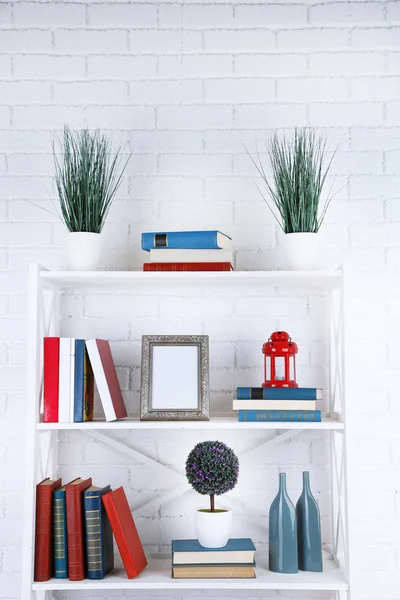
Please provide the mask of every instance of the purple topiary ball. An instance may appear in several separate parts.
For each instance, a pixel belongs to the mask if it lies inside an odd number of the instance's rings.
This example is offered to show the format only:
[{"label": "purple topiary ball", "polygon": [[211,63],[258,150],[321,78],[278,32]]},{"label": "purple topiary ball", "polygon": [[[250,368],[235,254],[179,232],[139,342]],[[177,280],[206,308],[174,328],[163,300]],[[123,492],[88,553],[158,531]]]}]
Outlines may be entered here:
[{"label": "purple topiary ball", "polygon": [[186,463],[186,475],[189,482],[197,493],[204,495],[221,495],[233,489],[237,483],[239,470],[239,461],[233,450],[223,443],[218,441],[205,441],[197,444],[189,454]]}]

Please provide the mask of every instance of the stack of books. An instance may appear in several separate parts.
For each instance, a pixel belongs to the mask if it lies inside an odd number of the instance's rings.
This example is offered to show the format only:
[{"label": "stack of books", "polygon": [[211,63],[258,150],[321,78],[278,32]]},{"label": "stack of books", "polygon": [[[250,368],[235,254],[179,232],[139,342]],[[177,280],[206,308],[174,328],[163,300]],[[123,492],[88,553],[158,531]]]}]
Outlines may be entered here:
[{"label": "stack of books", "polygon": [[322,390],[317,388],[285,388],[251,387],[238,387],[236,393],[236,399],[233,400],[233,410],[238,412],[238,421],[270,421],[283,422],[287,421],[310,422],[321,422],[321,411],[316,409],[316,401],[322,399]]},{"label": "stack of books", "polygon": [[197,539],[177,540],[172,540],[172,578],[194,578],[198,579],[205,578],[255,578],[255,546],[250,538],[229,539],[226,546],[215,549],[203,548]]},{"label": "stack of books", "polygon": [[107,422],[127,417],[127,414],[113,361],[109,341],[97,339],[86,340],[71,338],[45,337],[44,342],[43,368],[44,372],[43,401],[43,422],[83,422],[93,420],[94,396],[94,381],[95,379]]},{"label": "stack of books", "polygon": [[134,578],[146,567],[147,561],[129,506],[123,487],[112,491],[109,485],[102,488],[93,486],[91,478],[85,479],[77,478],[63,486],[61,479],[53,480],[47,478],[36,486],[36,519],[34,581],[48,581],[53,576],[57,579],[68,579],[78,581],[85,579],[102,579],[114,568],[113,532],[128,578]]},{"label": "stack of books", "polygon": [[143,271],[229,271],[233,269],[232,264],[233,260],[230,237],[216,230],[210,231],[186,231],[164,232],[152,232],[142,233],[142,249],[150,254],[150,262],[143,263]]}]

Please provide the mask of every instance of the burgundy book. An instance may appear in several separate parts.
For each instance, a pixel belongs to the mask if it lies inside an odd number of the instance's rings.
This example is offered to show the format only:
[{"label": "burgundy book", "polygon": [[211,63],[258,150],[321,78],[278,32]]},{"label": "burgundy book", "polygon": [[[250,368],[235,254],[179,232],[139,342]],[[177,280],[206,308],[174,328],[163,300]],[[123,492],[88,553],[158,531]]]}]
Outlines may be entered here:
[{"label": "burgundy book", "polygon": [[91,478],[84,480],[78,478],[66,485],[66,500],[68,555],[68,572],[70,580],[77,581],[84,579],[86,576],[86,566],[84,536],[83,509],[83,501],[82,492],[93,483]]},{"label": "burgundy book", "polygon": [[112,356],[109,341],[98,339],[86,340],[86,345],[90,362],[92,367],[100,398],[104,410],[106,421],[112,421],[127,417],[127,412],[125,407]]},{"label": "burgundy book", "polygon": [[59,366],[60,344],[60,337],[44,337],[44,360],[43,364],[44,376],[44,413],[43,418],[44,422],[58,422],[59,387]]},{"label": "burgundy book", "polygon": [[198,263],[200,262],[188,263],[143,263],[143,271],[231,271],[233,268],[230,262],[206,262]]},{"label": "burgundy book", "polygon": [[54,490],[61,486],[61,479],[53,481],[49,477],[36,485],[36,514],[35,537],[35,551],[34,580],[39,582],[49,580],[52,575],[52,495]]},{"label": "burgundy book", "polygon": [[121,487],[116,490],[108,492],[101,497],[108,516],[128,578],[131,579],[137,576],[147,565],[147,561],[139,535],[137,531],[131,511],[123,488]]}]

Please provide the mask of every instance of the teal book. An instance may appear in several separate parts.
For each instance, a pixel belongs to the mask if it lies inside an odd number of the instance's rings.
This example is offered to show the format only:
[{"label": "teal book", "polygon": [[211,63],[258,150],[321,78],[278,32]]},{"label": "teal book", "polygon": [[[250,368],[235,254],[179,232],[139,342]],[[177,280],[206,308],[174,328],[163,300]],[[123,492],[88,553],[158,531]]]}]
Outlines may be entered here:
[{"label": "teal book", "polygon": [[245,422],[255,422],[259,421],[278,422],[321,422],[322,418],[321,411],[317,410],[314,411],[310,410],[238,410],[238,421]]},{"label": "teal book", "polygon": [[236,398],[242,400],[250,399],[255,400],[315,400],[322,399],[322,390],[318,388],[289,388],[253,387],[237,387]]},{"label": "teal book", "polygon": [[53,523],[53,546],[54,568],[54,574],[55,578],[60,579],[68,578],[68,552],[67,535],[66,512],[66,507],[65,490],[66,486],[63,486],[53,491],[53,505],[52,509]]},{"label": "teal book", "polygon": [[103,488],[93,486],[89,486],[83,493],[85,536],[86,551],[87,573],[88,579],[103,579],[107,573],[113,569],[114,565],[113,536],[110,523],[102,501],[102,496],[110,490],[110,485]]},{"label": "teal book", "polygon": [[250,538],[235,538],[229,540],[225,547],[219,548],[206,548],[200,545],[198,539],[178,540],[172,540],[172,559],[174,565],[181,565],[185,564],[190,565],[233,564],[254,564],[255,546]]},{"label": "teal book", "polygon": [[162,232],[148,232],[142,233],[141,244],[143,250],[148,251],[159,248],[180,249],[225,249],[230,247],[231,238],[217,230],[211,230],[207,231],[184,231]]}]

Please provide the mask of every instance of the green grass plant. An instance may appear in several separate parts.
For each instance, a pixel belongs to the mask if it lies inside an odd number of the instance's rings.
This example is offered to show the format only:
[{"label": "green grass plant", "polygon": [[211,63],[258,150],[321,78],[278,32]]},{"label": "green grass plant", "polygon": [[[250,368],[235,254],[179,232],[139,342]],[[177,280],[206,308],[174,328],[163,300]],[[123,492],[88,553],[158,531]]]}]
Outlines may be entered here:
[{"label": "green grass plant", "polygon": [[262,195],[280,226],[285,233],[312,232],[318,232],[333,196],[329,193],[325,202],[321,206],[321,197],[323,189],[335,152],[325,166],[326,160],[326,140],[321,136],[317,136],[315,132],[307,128],[296,129],[292,138],[285,136],[279,137],[276,132],[267,144],[267,150],[272,171],[271,182],[265,171],[259,153],[256,160],[249,154],[252,161],[265,184],[268,199],[259,187]]},{"label": "green grass plant", "polygon": [[61,153],[61,158],[56,152],[56,145],[53,141],[53,152],[55,168],[55,177],[60,203],[62,217],[67,227],[70,232],[87,232],[100,233],[103,227],[114,196],[121,183],[123,174],[130,156],[121,167],[121,151],[119,147],[112,156],[110,148],[110,140],[98,130],[92,132],[85,128],[81,130],[73,131],[65,125],[62,138],[58,140]]}]

